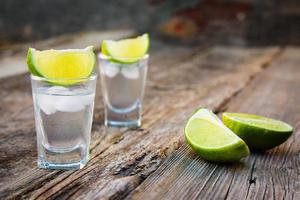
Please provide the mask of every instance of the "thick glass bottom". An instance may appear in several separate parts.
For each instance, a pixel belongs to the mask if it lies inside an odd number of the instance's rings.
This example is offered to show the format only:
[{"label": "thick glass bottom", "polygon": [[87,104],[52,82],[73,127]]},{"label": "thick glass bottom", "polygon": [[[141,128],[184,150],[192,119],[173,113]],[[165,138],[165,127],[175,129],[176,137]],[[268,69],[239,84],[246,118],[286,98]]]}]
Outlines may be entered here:
[{"label": "thick glass bottom", "polygon": [[106,126],[119,127],[140,127],[141,125],[141,105],[138,103],[128,108],[117,109],[115,108],[110,107],[106,107],[105,112],[105,124]]},{"label": "thick glass bottom", "polygon": [[106,126],[117,127],[140,127],[141,125],[141,120],[124,121],[119,121],[105,120],[105,124]]},{"label": "thick glass bottom", "polygon": [[39,154],[38,161],[38,165],[40,168],[49,169],[60,169],[71,170],[80,169],[84,167],[88,161],[88,149],[84,146],[75,146],[77,147],[71,149],[51,148],[52,149],[46,148],[43,144],[41,148]]},{"label": "thick glass bottom", "polygon": [[39,159],[38,163],[38,167],[40,168],[47,169],[57,169],[68,170],[72,170],[81,169],[86,165],[87,161],[83,161],[85,160],[75,163],[51,163],[44,161],[40,161]]}]

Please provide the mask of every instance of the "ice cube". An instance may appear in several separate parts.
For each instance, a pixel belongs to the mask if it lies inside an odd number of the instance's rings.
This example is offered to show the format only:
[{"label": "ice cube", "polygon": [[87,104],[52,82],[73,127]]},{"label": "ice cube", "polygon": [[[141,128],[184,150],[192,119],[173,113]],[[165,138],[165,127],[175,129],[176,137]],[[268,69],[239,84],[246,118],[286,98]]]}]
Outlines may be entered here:
[{"label": "ice cube", "polygon": [[85,95],[80,97],[80,101],[82,102],[84,106],[87,106],[91,104],[94,100],[94,94],[88,94],[90,95]]},{"label": "ice cube", "polygon": [[83,109],[84,109],[84,105],[80,100],[78,96],[64,96],[57,100],[55,104],[55,109],[61,112],[77,112]]},{"label": "ice cube", "polygon": [[48,115],[53,114],[57,111],[64,112],[77,112],[81,110],[86,106],[92,103],[94,99],[94,94],[88,93],[87,89],[80,88],[72,89],[60,86],[53,86],[53,87],[45,89],[44,89],[39,93],[37,95],[37,99],[39,107]]},{"label": "ice cube", "polygon": [[53,114],[56,112],[55,105],[56,100],[54,96],[47,95],[43,94],[37,94],[37,103],[39,107],[44,113],[48,115]]},{"label": "ice cube", "polygon": [[47,94],[51,94],[58,95],[58,94],[65,95],[69,95],[73,92],[72,91],[65,87],[59,86],[54,86],[47,89]]},{"label": "ice cube", "polygon": [[137,66],[134,66],[130,67],[123,67],[122,69],[122,73],[126,78],[131,79],[138,79],[139,77],[139,68]]},{"label": "ice cube", "polygon": [[77,96],[77,99],[78,97],[84,106],[91,104],[94,100],[94,97],[95,93],[93,93],[93,89],[89,88],[81,88],[83,87],[79,88],[72,89],[73,94]]},{"label": "ice cube", "polygon": [[114,64],[109,64],[104,67],[104,71],[105,75],[111,78],[115,77],[119,72],[120,71],[119,67]]},{"label": "ice cube", "polygon": [[60,97],[60,98],[55,104],[55,109],[61,112],[77,112],[82,110],[86,107],[85,106],[89,105],[93,102],[94,98],[94,95],[92,94],[88,94],[90,95],[84,95],[70,96],[66,96]]}]

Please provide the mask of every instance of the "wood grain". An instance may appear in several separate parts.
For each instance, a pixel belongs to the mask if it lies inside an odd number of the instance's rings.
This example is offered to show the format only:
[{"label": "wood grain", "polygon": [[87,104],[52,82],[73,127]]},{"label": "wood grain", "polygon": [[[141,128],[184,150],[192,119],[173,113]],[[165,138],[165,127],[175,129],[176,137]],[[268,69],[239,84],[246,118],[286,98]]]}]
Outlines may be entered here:
[{"label": "wood grain", "polygon": [[254,152],[240,163],[224,165],[210,163],[203,160],[192,151],[188,146],[184,145],[176,151],[150,176],[136,189],[128,197],[128,199],[238,199],[300,199],[300,187],[299,158],[300,142],[299,138],[300,134],[300,69],[299,65],[300,59],[300,48],[288,48],[264,71],[254,78],[255,79],[235,97],[230,99],[228,103],[223,105],[222,110],[227,110],[233,112],[241,112],[257,114],[283,120],[294,126],[294,133],[287,142],[271,150],[264,152]]},{"label": "wood grain", "polygon": [[220,108],[231,98],[245,87],[253,76],[264,70],[264,66],[270,63],[281,51],[277,48],[254,49],[240,48],[216,47],[203,50],[191,50],[179,53],[173,52],[155,56],[150,64],[149,79],[147,84],[143,116],[143,124],[141,128],[136,130],[105,128],[103,124],[103,109],[99,92],[97,100],[92,131],[91,152],[90,160],[87,166],[81,170],[75,171],[44,170],[36,168],[36,146],[30,85],[28,75],[22,75],[0,81],[1,101],[0,157],[1,161],[0,172],[0,198],[13,199],[67,199],[120,199],[124,198],[158,168],[166,157],[182,144],[181,136],[183,124],[192,111],[199,106],[207,106],[213,109]]}]

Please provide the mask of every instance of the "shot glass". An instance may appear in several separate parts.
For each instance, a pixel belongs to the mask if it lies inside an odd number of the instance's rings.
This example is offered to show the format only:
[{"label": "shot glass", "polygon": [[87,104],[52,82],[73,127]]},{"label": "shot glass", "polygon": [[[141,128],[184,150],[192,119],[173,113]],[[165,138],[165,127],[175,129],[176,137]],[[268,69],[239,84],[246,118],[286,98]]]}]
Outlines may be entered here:
[{"label": "shot glass", "polygon": [[101,53],[98,55],[99,59],[99,68],[101,80],[101,84],[104,104],[105,110],[105,126],[126,127],[137,127],[141,126],[141,121],[142,105],[147,74],[148,62],[149,55],[145,55],[145,56],[134,63],[128,64],[115,62],[109,57]]},{"label": "shot glass", "polygon": [[88,162],[89,154],[89,148],[93,115],[95,90],[96,84],[96,75],[81,79],[51,79],[34,76],[32,74],[31,79],[36,127],[38,154],[38,165],[40,168],[55,169],[80,169]]}]

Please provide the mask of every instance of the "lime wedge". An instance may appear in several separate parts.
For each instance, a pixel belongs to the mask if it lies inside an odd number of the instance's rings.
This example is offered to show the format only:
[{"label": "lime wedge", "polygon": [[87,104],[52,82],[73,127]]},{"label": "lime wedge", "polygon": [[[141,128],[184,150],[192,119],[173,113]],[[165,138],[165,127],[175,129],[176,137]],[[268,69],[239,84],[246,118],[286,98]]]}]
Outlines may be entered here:
[{"label": "lime wedge", "polygon": [[[47,50],[41,51],[31,48],[29,48],[27,56],[27,63],[29,71],[34,75],[43,77],[51,79],[76,79],[85,78],[89,76],[93,71],[96,61],[92,46],[82,49],[57,50]],[[74,83],[74,81],[54,81],[58,84],[70,84]]]},{"label": "lime wedge", "polygon": [[229,128],[237,135],[243,139],[246,142],[250,149],[257,150],[265,150],[270,149],[281,144],[288,139],[291,134],[292,134],[293,130],[292,126],[284,122],[264,117],[250,114],[234,113],[223,113],[222,118],[225,125]]},{"label": "lime wedge", "polygon": [[106,46],[107,42],[107,40],[105,40],[102,42],[101,49],[101,53],[107,56],[109,56],[109,53]]},{"label": "lime wedge", "polygon": [[119,41],[108,40],[104,40],[102,43],[101,50],[104,55],[109,56],[115,61],[118,62],[123,63],[127,63],[127,64],[136,62],[142,58],[147,52],[148,51],[150,42],[148,34],[142,34],[144,35],[135,38],[119,40]]},{"label": "lime wedge", "polygon": [[188,121],[185,127],[185,137],[186,141],[200,156],[206,160],[216,162],[230,162],[239,161],[243,157],[249,155],[249,150],[247,146],[244,141],[237,136],[221,122],[221,121],[213,112],[209,110],[204,108],[199,108]]}]

